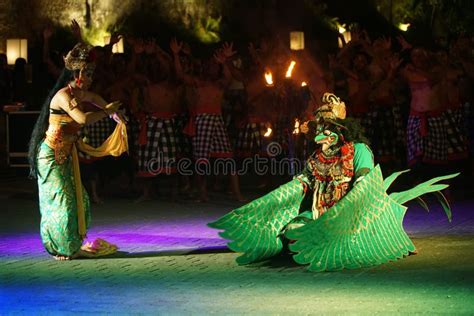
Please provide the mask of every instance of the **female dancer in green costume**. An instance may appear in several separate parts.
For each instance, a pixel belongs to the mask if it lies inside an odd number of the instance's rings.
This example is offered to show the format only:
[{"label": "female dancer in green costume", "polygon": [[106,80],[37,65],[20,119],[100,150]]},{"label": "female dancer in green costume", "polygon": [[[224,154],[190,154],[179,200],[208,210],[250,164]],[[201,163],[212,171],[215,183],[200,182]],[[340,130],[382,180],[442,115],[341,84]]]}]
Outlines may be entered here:
[{"label": "female dancer in green costume", "polygon": [[[107,154],[118,155],[127,150],[125,127],[117,114],[121,102],[113,102],[108,104],[99,96],[86,90],[91,85],[94,66],[92,48],[84,43],[80,43],[73,48],[65,58],[65,69],[43,107],[41,114],[35,126],[30,144],[29,155],[32,176],[37,178],[38,182],[40,211],[41,215],[41,237],[44,246],[49,253],[59,260],[66,260],[79,257],[93,257],[112,253],[116,251],[116,246],[109,244],[103,240],[98,239],[91,243],[83,244],[90,219],[90,206],[88,196],[81,183],[77,157],[76,147],[97,156],[102,156]],[[114,115],[119,123],[117,129],[101,147],[97,148],[88,147],[78,137],[78,133],[83,125],[91,124],[109,115]],[[85,112],[86,103],[95,105],[99,111]]]},{"label": "female dancer in green costume", "polygon": [[315,271],[327,271],[358,268],[372,266],[401,258],[415,252],[415,247],[403,229],[402,222],[406,209],[402,204],[417,197],[426,208],[426,205],[419,196],[429,192],[437,193],[449,219],[451,215],[449,205],[440,192],[448,186],[436,182],[454,177],[458,174],[435,178],[406,191],[387,194],[386,191],[396,177],[405,171],[395,173],[384,180],[379,166],[374,167],[372,153],[360,131],[360,127],[353,121],[346,118],[345,104],[333,94],[327,93],[322,97],[323,105],[315,112],[315,120],[304,124],[302,131],[310,135],[320,147],[307,159],[304,171],[292,180],[266,195],[227,214],[208,226],[224,230],[220,235],[224,238],[232,241],[228,243],[229,248],[242,254],[237,259],[238,264],[247,264],[267,259],[280,253],[286,243],[296,263],[309,264],[308,269]]}]

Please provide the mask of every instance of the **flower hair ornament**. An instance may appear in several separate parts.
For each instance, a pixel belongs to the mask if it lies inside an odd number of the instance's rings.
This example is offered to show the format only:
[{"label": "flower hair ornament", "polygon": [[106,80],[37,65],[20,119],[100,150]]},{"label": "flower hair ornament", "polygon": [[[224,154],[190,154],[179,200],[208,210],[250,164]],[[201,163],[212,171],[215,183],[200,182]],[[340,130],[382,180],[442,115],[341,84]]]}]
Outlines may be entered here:
[{"label": "flower hair ornament", "polygon": [[89,64],[93,64],[94,60],[94,52],[93,47],[87,44],[83,43],[78,43],[70,50],[64,58],[65,67],[70,70],[79,70],[83,68]]}]

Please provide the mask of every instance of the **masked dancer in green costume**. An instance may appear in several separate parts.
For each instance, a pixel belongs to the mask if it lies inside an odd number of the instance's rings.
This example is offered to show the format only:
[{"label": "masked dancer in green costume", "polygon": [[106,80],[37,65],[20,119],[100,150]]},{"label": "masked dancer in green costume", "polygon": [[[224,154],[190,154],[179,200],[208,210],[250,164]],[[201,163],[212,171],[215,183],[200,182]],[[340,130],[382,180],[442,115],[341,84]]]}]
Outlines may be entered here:
[{"label": "masked dancer in green costume", "polygon": [[322,99],[323,104],[316,112],[313,120],[302,125],[302,131],[312,138],[318,145],[316,151],[307,159],[304,170],[291,181],[262,197],[227,214],[208,226],[223,230],[220,234],[223,238],[230,240],[227,247],[242,254],[237,258],[237,264],[247,264],[268,259],[278,254],[287,246],[298,264],[309,264],[308,269],[314,271],[329,271],[367,267],[395,260],[416,252],[414,245],[404,230],[402,224],[406,208],[403,204],[415,198],[426,208],[426,204],[419,196],[431,192],[436,193],[450,220],[451,216],[449,205],[440,191],[446,188],[447,184],[437,184],[437,182],[455,177],[457,174],[440,177],[425,182],[407,191],[387,194],[386,191],[396,178],[405,171],[397,172],[383,180],[379,165],[374,167],[373,155],[356,121],[346,117],[345,104],[336,96],[326,92]]},{"label": "masked dancer in green costume", "polygon": [[[90,205],[88,196],[81,183],[77,149],[96,157],[111,155],[117,156],[128,150],[126,127],[119,112],[120,102],[107,103],[99,96],[88,91],[94,70],[93,53],[92,47],[84,43],[78,43],[64,58],[66,67],[45,103],[34,129],[30,143],[29,158],[32,176],[38,179],[39,203],[41,215],[41,238],[46,251],[59,260],[67,260],[79,257],[94,257],[110,254],[116,251],[117,247],[101,239],[97,239],[92,242],[83,243],[90,220]],[[83,142],[78,133],[84,125],[91,124],[108,116],[114,118],[118,123],[116,129],[100,147],[92,148]]]}]

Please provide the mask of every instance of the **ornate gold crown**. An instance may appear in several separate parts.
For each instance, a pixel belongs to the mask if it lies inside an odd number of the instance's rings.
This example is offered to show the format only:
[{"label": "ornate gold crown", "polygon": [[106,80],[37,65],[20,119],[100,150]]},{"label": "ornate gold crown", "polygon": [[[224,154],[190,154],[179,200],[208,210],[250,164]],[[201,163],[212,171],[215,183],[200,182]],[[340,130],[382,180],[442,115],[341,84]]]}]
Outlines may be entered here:
[{"label": "ornate gold crown", "polygon": [[93,61],[92,51],[93,47],[87,44],[83,43],[79,43],[74,46],[72,50],[70,50],[64,59],[65,67],[70,70],[77,70],[81,69],[89,63]]},{"label": "ornate gold crown", "polygon": [[346,109],[345,104],[340,98],[335,95],[331,93],[325,92],[321,99],[323,105],[316,110],[315,114],[316,120],[320,119],[327,120],[346,119]]}]

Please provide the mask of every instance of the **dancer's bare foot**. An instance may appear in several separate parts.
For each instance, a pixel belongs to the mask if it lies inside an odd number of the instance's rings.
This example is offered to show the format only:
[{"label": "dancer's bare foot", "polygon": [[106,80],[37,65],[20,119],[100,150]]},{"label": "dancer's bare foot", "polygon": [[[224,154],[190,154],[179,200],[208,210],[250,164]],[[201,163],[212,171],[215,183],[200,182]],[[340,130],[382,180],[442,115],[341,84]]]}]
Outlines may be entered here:
[{"label": "dancer's bare foot", "polygon": [[86,258],[98,258],[98,257],[110,255],[116,252],[118,248],[116,245],[109,243],[102,239],[98,238],[92,242],[88,242],[82,245],[80,249],[75,253],[71,256],[57,255],[54,256],[54,259],[60,261],[66,261],[75,259]]},{"label": "dancer's bare foot", "polygon": [[419,254],[418,253],[418,250],[415,249],[414,251],[410,251],[408,252],[408,256],[415,255]]},{"label": "dancer's bare foot", "polygon": [[69,261],[74,259],[83,258],[88,258],[92,257],[92,253],[88,252],[84,250],[81,249],[75,253],[71,256],[57,255],[53,256],[55,260],[60,261]]}]

